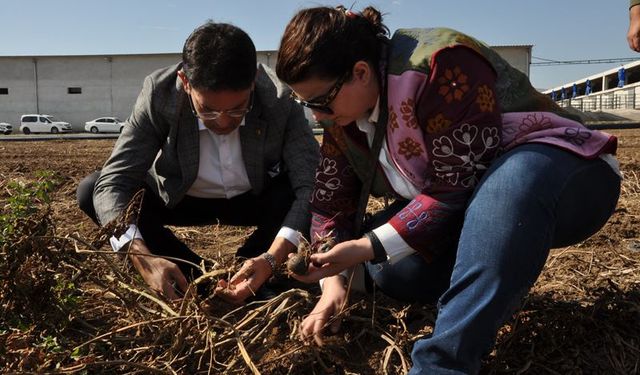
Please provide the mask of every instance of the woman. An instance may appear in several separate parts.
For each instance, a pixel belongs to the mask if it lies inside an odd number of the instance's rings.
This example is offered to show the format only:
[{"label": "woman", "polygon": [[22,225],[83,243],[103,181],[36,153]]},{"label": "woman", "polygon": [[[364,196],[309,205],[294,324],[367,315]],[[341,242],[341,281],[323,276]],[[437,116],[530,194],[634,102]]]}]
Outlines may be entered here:
[{"label": "woman", "polygon": [[[313,255],[308,275],[295,278],[307,282],[323,279],[322,298],[301,326],[301,335],[322,342],[322,329],[338,330],[339,320],[331,319],[347,301],[347,270],[362,263],[376,286],[390,296],[405,301],[438,302],[439,309],[433,335],[414,343],[412,373],[478,373],[482,356],[491,350],[497,331],[538,277],[550,249],[583,241],[602,227],[614,210],[619,195],[620,179],[615,158],[616,137],[590,130],[570,118],[547,97],[536,92],[527,79],[481,42],[450,29],[400,29],[389,40],[379,12],[370,6],[359,15],[344,8],[319,7],[302,10],[289,22],[281,41],[276,70],[279,78],[291,86],[296,101],[312,110],[316,119],[325,127],[321,159],[312,200],[312,238],[333,235],[337,244],[329,252]],[[368,171],[374,171],[370,191],[375,196],[395,197],[394,203],[365,223],[365,236],[358,232],[358,197],[362,192],[368,195]]]}]

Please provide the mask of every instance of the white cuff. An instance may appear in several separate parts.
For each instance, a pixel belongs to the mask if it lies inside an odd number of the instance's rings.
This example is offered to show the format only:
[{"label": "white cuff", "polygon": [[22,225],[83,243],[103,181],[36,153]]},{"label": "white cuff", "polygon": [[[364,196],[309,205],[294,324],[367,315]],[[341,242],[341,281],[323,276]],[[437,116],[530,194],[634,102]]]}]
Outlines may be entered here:
[{"label": "white cuff", "polygon": [[110,239],[110,244],[113,250],[117,252],[125,245],[133,239],[139,239],[144,240],[140,233],[136,225],[130,224],[129,228],[123,235],[117,238],[113,235]]},{"label": "white cuff", "polygon": [[[352,272],[352,269],[346,269],[341,272],[338,275],[343,277],[345,283],[349,280]],[[322,292],[323,290],[323,286],[325,278],[319,280],[319,284],[321,289]],[[334,276],[330,276],[328,277],[332,277]]]},{"label": "white cuff", "polygon": [[382,244],[387,254],[388,263],[393,264],[405,257],[416,252],[414,249],[410,247],[398,233],[390,224],[387,223],[373,230],[374,233],[378,238]]},{"label": "white cuff", "polygon": [[291,228],[284,226],[279,230],[279,231],[276,236],[276,237],[280,237],[284,238],[290,242],[295,246],[298,247],[300,242],[300,238],[302,235],[297,231]]}]

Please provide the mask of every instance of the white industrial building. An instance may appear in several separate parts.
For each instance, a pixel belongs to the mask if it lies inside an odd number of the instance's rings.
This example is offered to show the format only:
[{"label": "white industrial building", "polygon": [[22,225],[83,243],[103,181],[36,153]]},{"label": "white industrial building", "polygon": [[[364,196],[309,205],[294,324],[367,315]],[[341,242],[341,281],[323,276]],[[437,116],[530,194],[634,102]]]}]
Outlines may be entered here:
[{"label": "white industrial building", "polygon": [[[20,124],[20,117],[24,114],[47,114],[70,123],[76,131],[82,131],[85,122],[101,116],[114,116],[125,120],[129,115],[141,88],[144,77],[156,69],[177,63],[182,58],[180,53],[160,54],[94,55],[59,56],[0,56],[0,122],[9,122],[17,130]],[[531,45],[521,45],[519,46],[498,46],[492,47],[512,65],[523,72],[528,76],[531,57]],[[276,63],[277,50],[258,51],[258,61],[274,68]]]},{"label": "white industrial building", "polygon": [[581,111],[603,111],[623,109],[640,109],[640,60],[629,63],[588,76],[544,91],[562,107],[572,107]]}]

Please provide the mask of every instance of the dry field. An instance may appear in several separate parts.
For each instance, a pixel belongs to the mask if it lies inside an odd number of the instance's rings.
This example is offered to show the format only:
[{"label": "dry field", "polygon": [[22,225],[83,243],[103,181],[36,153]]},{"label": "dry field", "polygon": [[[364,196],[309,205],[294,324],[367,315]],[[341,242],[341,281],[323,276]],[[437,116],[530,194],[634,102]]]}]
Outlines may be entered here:
[{"label": "dry field", "polygon": [[[270,301],[256,302],[239,308],[189,293],[181,303],[165,303],[147,290],[137,275],[100,240],[97,227],[75,206],[75,187],[84,176],[99,168],[109,154],[114,140],[0,142],[0,207],[5,218],[13,215],[8,208],[17,206],[15,182],[32,183],[46,179],[54,180],[49,211],[41,196],[29,197],[35,209],[16,219],[11,233],[5,233],[0,254],[0,373],[182,373],[351,374],[404,373],[410,364],[411,343],[432,331],[435,309],[431,306],[401,305],[379,294],[364,296],[343,311],[343,329],[322,348],[300,342],[295,334],[300,320],[310,311],[318,295],[314,287],[288,290]],[[640,374],[640,130],[610,130],[619,137],[619,158],[625,178],[619,206],[607,225],[587,241],[572,247],[553,250],[543,273],[517,314],[500,330],[496,349],[485,359],[482,374]],[[232,253],[249,233],[247,229],[210,226],[175,230],[196,251],[214,260],[214,269],[199,282],[205,287],[233,271]],[[53,176],[41,177],[38,171],[53,171]],[[288,281],[281,277],[275,285],[285,285]]]}]

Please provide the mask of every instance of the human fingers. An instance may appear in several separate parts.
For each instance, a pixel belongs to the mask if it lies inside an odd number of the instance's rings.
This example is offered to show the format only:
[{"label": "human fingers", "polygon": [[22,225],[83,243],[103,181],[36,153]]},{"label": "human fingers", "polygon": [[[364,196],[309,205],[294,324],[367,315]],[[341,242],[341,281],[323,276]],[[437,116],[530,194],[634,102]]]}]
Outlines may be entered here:
[{"label": "human fingers", "polygon": [[241,267],[230,280],[229,282],[233,285],[238,283],[249,278],[255,272],[254,268],[255,262],[253,259],[249,259],[245,261]]},{"label": "human fingers", "polygon": [[324,264],[329,263],[334,263],[340,259],[336,257],[340,254],[332,249],[326,252],[320,253],[320,252],[312,254],[310,257],[310,263],[311,263],[318,267]]},{"label": "human fingers", "polygon": [[216,295],[220,297],[224,301],[234,304],[242,304],[249,297],[254,294],[254,289],[250,287],[249,282],[247,281],[243,281],[231,288],[218,286],[215,291]]},{"label": "human fingers", "polygon": [[339,264],[326,264],[321,267],[317,267],[311,264],[310,264],[307,271],[306,275],[299,275],[291,272],[291,277],[297,280],[304,283],[314,283],[324,278],[335,275],[339,273],[345,269]]},{"label": "human fingers", "polygon": [[314,316],[313,314],[306,318],[305,318],[300,328],[300,339],[305,342],[309,342],[311,338],[319,345],[323,345],[322,334],[322,330],[326,322],[326,318],[319,316]]},{"label": "human fingers", "polygon": [[313,338],[317,345],[319,346],[323,346],[324,344],[323,336],[323,331],[326,325],[326,320],[324,319],[319,319],[315,321],[314,325],[313,334]]},{"label": "human fingers", "polygon": [[637,52],[640,52],[640,36],[636,35],[632,38],[632,49]]},{"label": "human fingers", "polygon": [[188,282],[186,278],[182,272],[179,268],[176,268],[172,273],[171,275],[174,281],[174,288],[178,290],[183,296],[186,291],[187,291],[188,287]]},{"label": "human fingers", "polygon": [[178,294],[176,288],[175,283],[168,280],[163,283],[162,292],[162,293],[167,299],[172,300],[177,300],[181,298]]},{"label": "human fingers", "polygon": [[334,317],[330,323],[329,330],[334,334],[338,333],[339,330],[342,322],[342,319],[335,316]]}]

